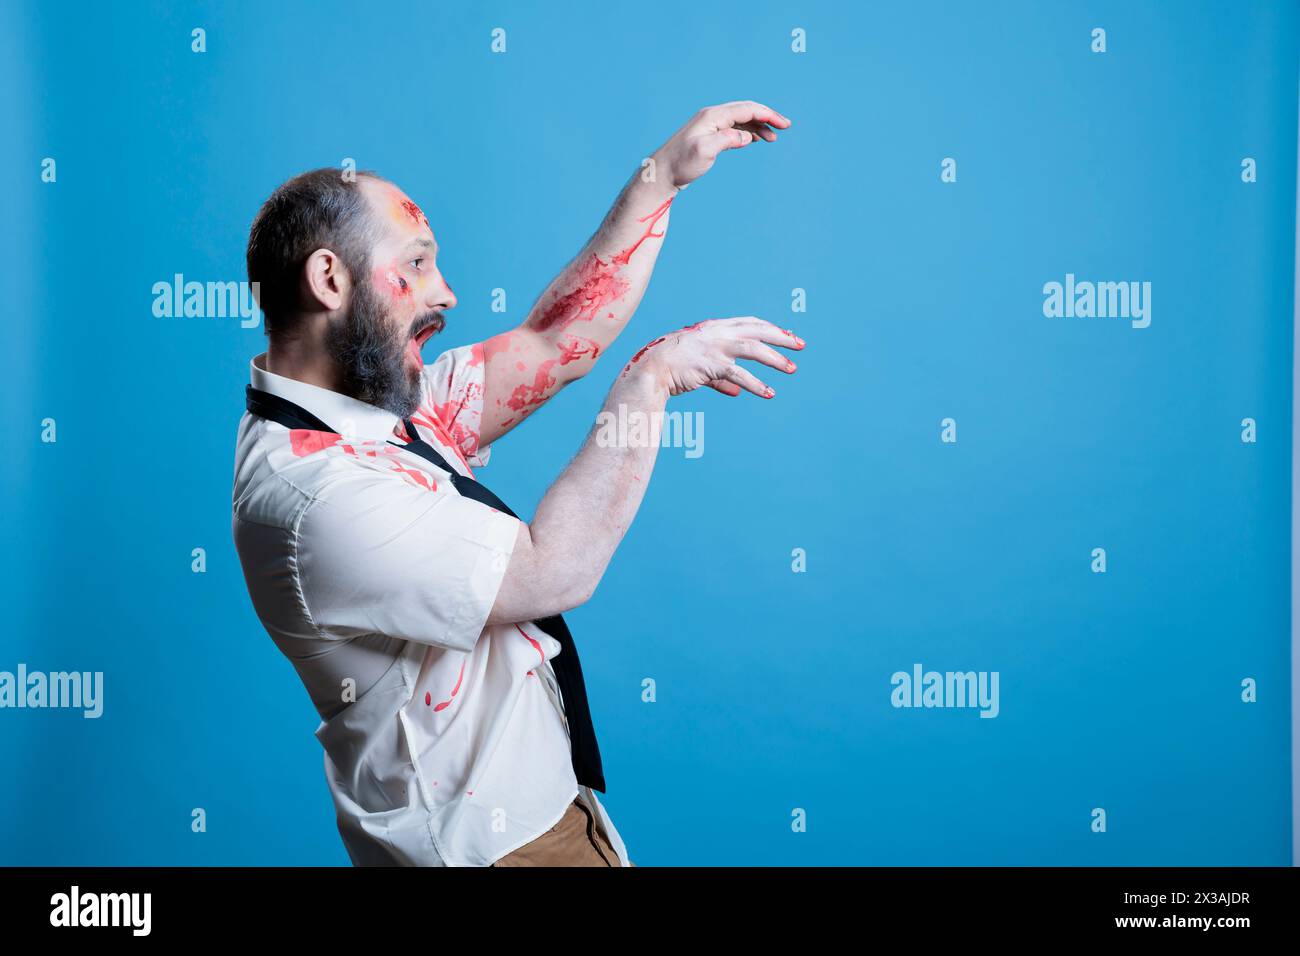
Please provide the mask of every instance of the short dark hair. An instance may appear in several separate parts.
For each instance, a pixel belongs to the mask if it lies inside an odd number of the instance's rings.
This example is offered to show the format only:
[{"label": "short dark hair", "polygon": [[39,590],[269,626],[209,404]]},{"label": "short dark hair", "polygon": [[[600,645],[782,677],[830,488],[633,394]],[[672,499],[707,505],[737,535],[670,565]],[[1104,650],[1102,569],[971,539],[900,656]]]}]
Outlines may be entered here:
[{"label": "short dark hair", "polygon": [[304,264],[313,251],[326,247],[337,253],[357,283],[369,268],[369,247],[372,235],[372,220],[359,184],[362,177],[380,179],[373,172],[358,172],[348,177],[339,168],[323,168],[302,173],[280,185],[262,205],[251,226],[246,255],[249,281],[258,289],[258,302],[264,314],[266,334],[292,333],[291,319],[300,307],[299,285]]}]

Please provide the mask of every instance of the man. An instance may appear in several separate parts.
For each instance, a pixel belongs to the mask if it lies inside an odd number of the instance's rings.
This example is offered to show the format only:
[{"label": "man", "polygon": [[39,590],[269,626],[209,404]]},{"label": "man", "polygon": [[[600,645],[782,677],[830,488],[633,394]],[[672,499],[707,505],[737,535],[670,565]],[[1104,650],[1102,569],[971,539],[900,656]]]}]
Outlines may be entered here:
[{"label": "man", "polygon": [[[423,363],[420,350],[458,301],[436,266],[437,244],[425,214],[400,188],[370,173],[346,181],[333,169],[306,173],[284,184],[264,203],[251,229],[246,260],[267,322],[268,350],[252,360],[246,413],[238,429],[232,529],[254,607],[277,646],[293,663],[322,718],[317,733],[344,843],[355,865],[631,865],[623,842],[594,793],[606,789],[574,640],[559,613],[588,601],[639,505],[658,451],[658,436],[635,447],[602,447],[591,435],[525,524],[474,478],[472,468],[486,464],[490,447],[567,384],[590,371],[630,318],[646,288],[678,191],[710,169],[720,152],[775,137],[790,121],[759,103],[739,102],[702,110],[653,155],[653,175],[635,175],[585,248],[546,289],[519,327]],[[747,358],[788,373],[795,366],[772,347],[803,348],[795,335],[749,317],[702,322],[654,340],[634,356],[616,377],[604,409],[657,421],[668,397],[707,385],[733,397],[743,390],[770,399],[774,391],[735,361]]]}]

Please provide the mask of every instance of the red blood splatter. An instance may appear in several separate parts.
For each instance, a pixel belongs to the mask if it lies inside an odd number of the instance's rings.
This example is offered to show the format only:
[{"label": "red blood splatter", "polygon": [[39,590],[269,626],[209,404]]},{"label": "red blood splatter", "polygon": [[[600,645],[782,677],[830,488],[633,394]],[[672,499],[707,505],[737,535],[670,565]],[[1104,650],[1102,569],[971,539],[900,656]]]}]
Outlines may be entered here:
[{"label": "red blood splatter", "polygon": [[[549,397],[550,390],[558,383],[551,373],[556,364],[563,366],[589,355],[594,360],[599,354],[600,344],[594,340],[571,335],[568,340],[557,345],[558,357],[542,361],[538,366],[531,384],[525,383],[516,386],[506,400],[505,405],[515,411],[519,412],[541,404]],[[520,371],[527,371],[526,363],[518,362],[515,367]]]},{"label": "red blood splatter", "polygon": [[429,491],[436,491],[437,485],[435,481],[423,471],[413,470],[405,467],[399,463],[394,461],[392,471],[410,476],[414,482]]},{"label": "red blood splatter", "polygon": [[455,686],[451,692],[450,697],[445,701],[441,702],[434,707],[434,712],[440,712],[449,706],[459,691],[463,678],[465,663],[463,660],[462,662],[459,675]]},{"label": "red blood splatter", "polygon": [[519,632],[538,652],[542,663],[545,663],[545,655],[538,641],[532,638],[517,624],[514,625]]},{"label": "red blood splatter", "polygon": [[377,267],[372,274],[372,280],[377,287],[387,286],[394,297],[401,298],[409,298],[412,294],[412,290],[407,280],[400,275],[395,265],[390,264]]},{"label": "red blood splatter", "polygon": [[665,341],[666,337],[661,336],[642,347],[632,358],[629,363],[629,366],[637,362],[644,354],[649,349]]},{"label": "red blood splatter", "polygon": [[[467,363],[471,367],[482,365],[490,360],[496,355],[505,353],[509,350],[512,336],[510,332],[504,332],[471,346],[471,356]],[[451,387],[450,379],[447,387]]]},{"label": "red blood splatter", "polygon": [[[337,444],[343,437],[336,433],[303,429],[292,429],[290,433],[291,450],[296,457],[303,457],[331,447],[337,447],[344,453],[354,457],[362,457],[358,449],[351,444]],[[368,448],[361,449],[365,457],[376,459],[382,454],[389,459],[393,471],[407,475],[417,484],[429,491],[437,491],[437,482],[424,472],[410,469],[390,457],[398,454],[398,450],[386,444],[379,450]]]},{"label": "red blood splatter", "polygon": [[664,233],[654,233],[653,230],[661,218],[666,215],[674,197],[669,197],[661,206],[646,216],[639,218],[638,222],[649,222],[645,232],[631,247],[615,256],[611,262],[620,265],[625,265],[629,263],[632,256],[642,243],[649,238],[662,238]]},{"label": "red blood splatter", "polygon": [[551,370],[557,364],[564,364],[558,359],[547,359],[537,366],[537,374],[533,378],[533,385],[517,385],[506,401],[506,405],[516,411],[523,411],[527,408],[546,402],[547,394],[555,383],[555,378],[551,378]]},{"label": "red blood splatter", "polygon": [[408,217],[417,225],[424,224],[422,225],[429,226],[428,220],[416,203],[408,199],[401,200],[401,207]]},{"label": "red blood splatter", "polygon": [[376,459],[382,455],[389,459],[393,471],[406,474],[422,487],[430,491],[437,491],[437,483],[426,473],[407,468],[391,457],[398,454],[398,449],[385,443],[378,450],[362,446],[361,452],[352,444],[338,444],[343,437],[337,433],[304,429],[291,429],[290,434],[291,450],[296,457],[304,457],[332,447],[338,447],[343,453],[355,457],[364,457]]},{"label": "red blood splatter", "polygon": [[340,439],[341,435],[331,432],[302,429],[291,429],[290,434],[290,441],[292,453],[297,457],[304,457],[332,446]]},{"label": "red blood splatter", "polygon": [[589,354],[593,361],[598,357],[601,346],[596,340],[574,336],[569,336],[570,341],[560,343],[558,347],[560,354],[560,364],[565,365]]},{"label": "red blood splatter", "polygon": [[[627,265],[640,245],[649,238],[663,238],[664,232],[654,232],[654,228],[667,212],[674,199],[670,198],[659,207],[637,221],[648,224],[644,233],[633,245],[613,256],[608,263],[593,254],[579,271],[577,287],[566,293],[558,295],[531,325],[539,331],[548,331],[553,328],[564,329],[577,320],[592,321],[601,310],[627,292],[630,287],[629,283],[618,275],[620,267]],[[611,319],[615,313],[607,312]]]},{"label": "red blood splatter", "polygon": [[550,370],[562,360],[557,358],[543,361],[538,367],[532,385],[522,384],[515,387],[505,404],[514,411],[521,411],[531,406],[540,405],[546,400],[549,389],[556,384],[556,380],[550,374]]},{"label": "red blood splatter", "polygon": [[425,699],[426,706],[431,705],[431,700],[432,700],[430,692],[426,692]]},{"label": "red blood splatter", "polygon": [[[435,405],[431,410],[422,406],[411,418],[413,424],[422,425],[436,433],[441,442],[452,449],[465,467],[467,472],[473,474],[465,455],[476,453],[479,435],[456,418],[464,406],[464,399],[460,402],[450,401],[441,405]],[[450,429],[444,423],[452,422]]]},{"label": "red blood splatter", "polygon": [[630,287],[627,281],[618,276],[618,267],[611,263],[606,263],[593,254],[577,273],[578,286],[567,293],[558,295],[532,324],[536,330],[545,332],[555,328],[564,329],[577,320],[591,321],[601,309],[627,292]]}]

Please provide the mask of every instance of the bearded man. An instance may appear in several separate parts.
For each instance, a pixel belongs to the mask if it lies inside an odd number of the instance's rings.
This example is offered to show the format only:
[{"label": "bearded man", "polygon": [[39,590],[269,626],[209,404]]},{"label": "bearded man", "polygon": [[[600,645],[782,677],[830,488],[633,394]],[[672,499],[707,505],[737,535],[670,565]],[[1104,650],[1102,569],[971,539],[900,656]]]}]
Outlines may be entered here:
[{"label": "bearded man", "polygon": [[[571,381],[590,372],[632,316],[648,283],[679,191],[710,169],[721,152],[775,139],[790,121],[759,103],[737,102],[702,110],[652,155],[654,176],[634,175],[591,240],[541,295],[521,325],[424,363],[421,351],[458,301],[437,265],[438,246],[428,218],[404,191],[373,173],[307,172],[279,186],[262,207],[251,228],[246,261],[265,316],[268,350],[253,358],[236,453],[232,530],[254,608],[274,642],[293,664],[321,718],[317,734],[344,844],[354,865],[630,866],[625,844],[596,796],[606,785],[574,639],[561,614],[589,600],[645,493],[659,446],[658,436],[631,445],[587,440],[525,523],[475,477],[493,445]],[[603,410],[660,422],[667,398],[701,387],[772,398],[773,390],[736,362],[748,358],[789,374],[795,365],[773,347],[802,349],[799,338],[755,317],[701,321],[652,340],[617,373]]]}]

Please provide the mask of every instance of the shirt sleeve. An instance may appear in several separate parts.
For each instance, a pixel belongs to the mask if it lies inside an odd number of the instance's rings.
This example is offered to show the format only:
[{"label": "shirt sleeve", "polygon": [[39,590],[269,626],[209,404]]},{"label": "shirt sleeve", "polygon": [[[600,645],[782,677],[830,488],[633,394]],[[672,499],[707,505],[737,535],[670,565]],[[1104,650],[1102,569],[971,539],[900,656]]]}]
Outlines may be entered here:
[{"label": "shirt sleeve", "polygon": [[296,572],[305,608],[323,638],[340,640],[376,633],[404,640],[468,651],[477,643],[497,595],[516,541],[519,520],[455,492],[448,482],[431,491],[397,480],[361,474],[336,480],[306,506],[298,523]]},{"label": "shirt sleeve", "polygon": [[480,433],[484,398],[485,366],[481,343],[455,348],[443,353],[432,363],[424,367],[422,408],[441,426],[451,443],[458,447],[471,467],[487,465],[490,455],[490,446],[480,446]]}]

